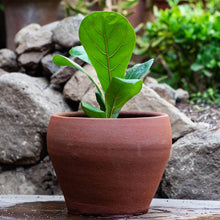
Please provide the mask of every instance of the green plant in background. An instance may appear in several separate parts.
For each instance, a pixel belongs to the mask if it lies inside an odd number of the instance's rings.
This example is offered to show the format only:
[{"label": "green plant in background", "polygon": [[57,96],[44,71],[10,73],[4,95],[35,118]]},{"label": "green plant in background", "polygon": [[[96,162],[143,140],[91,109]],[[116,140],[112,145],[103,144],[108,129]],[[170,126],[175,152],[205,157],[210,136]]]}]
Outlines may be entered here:
[{"label": "green plant in background", "polygon": [[181,1],[182,0],[167,0],[168,3],[170,7],[173,7],[178,5]]},{"label": "green plant in background", "polygon": [[63,0],[62,3],[64,7],[66,12],[66,16],[68,17],[73,15],[80,14],[87,15],[93,7],[97,4],[98,4],[98,6],[102,8],[105,1],[101,0],[86,1],[82,0]]},{"label": "green plant in background", "polygon": [[218,91],[212,88],[208,88],[207,90],[202,93],[201,92],[193,93],[190,95],[190,103],[194,104],[197,103],[203,103],[216,104],[220,104],[220,95]]},{"label": "green plant in background", "polygon": [[2,3],[0,3],[0,10],[3,11],[4,11],[4,7]]},{"label": "green plant in background", "polygon": [[93,1],[85,0],[63,0],[63,4],[66,11],[66,15],[69,16],[79,14],[87,15],[91,12],[94,7],[96,7],[96,11],[97,9],[102,10],[108,10],[117,12],[127,17],[134,13],[128,9],[130,9],[136,5],[140,1],[138,0],[91,0]]},{"label": "green plant in background", "polygon": [[81,102],[81,106],[84,111],[89,117],[108,118],[117,118],[120,111],[124,104],[134,96],[139,93],[142,87],[142,80],[139,79],[147,73],[154,60],[150,60],[142,64],[137,64],[128,70],[126,74],[125,73],[134,48],[135,47],[136,37],[134,30],[126,18],[115,12],[94,12],[86,17],[81,23],[79,30],[79,36],[82,46],[73,47],[69,52],[72,57],[77,57],[90,64],[95,68],[101,86],[80,66],[69,58],[59,55],[54,56],[53,61],[55,64],[65,66],[73,66],[77,68],[82,72],[88,76],[90,80],[94,83],[97,89],[96,97],[98,104],[99,102],[100,110],[86,103]]},{"label": "green plant in background", "polygon": [[219,12],[220,10],[220,0],[206,0],[206,5],[208,10],[212,13]]},{"label": "green plant in background", "polygon": [[112,8],[111,10],[119,13],[126,17],[127,17],[131,15],[135,12],[128,9],[131,9],[139,3],[139,0],[113,0],[112,3]]},{"label": "green plant in background", "polygon": [[149,55],[156,58],[154,67],[152,69],[152,75],[159,79],[161,81],[166,82],[175,88],[181,87],[192,93],[200,92],[201,94],[209,88],[213,88],[214,91],[220,91],[220,14],[219,10],[220,0],[215,0],[207,1],[206,6],[204,5],[202,1],[190,1],[194,4],[189,4],[177,5],[179,1],[170,1],[171,9],[162,10],[158,11],[156,7],[154,11],[156,18],[153,23],[147,23],[142,34],[137,40],[137,46],[135,50],[136,54],[144,56]]}]

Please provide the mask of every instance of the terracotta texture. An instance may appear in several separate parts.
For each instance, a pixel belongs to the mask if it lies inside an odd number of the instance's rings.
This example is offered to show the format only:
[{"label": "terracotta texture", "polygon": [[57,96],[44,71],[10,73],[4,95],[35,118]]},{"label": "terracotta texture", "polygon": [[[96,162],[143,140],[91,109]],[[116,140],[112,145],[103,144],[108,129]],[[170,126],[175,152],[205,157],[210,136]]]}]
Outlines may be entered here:
[{"label": "terracotta texture", "polygon": [[168,160],[172,142],[171,129],[168,115],[160,113],[122,113],[121,118],[115,119],[103,119],[87,118],[81,113],[70,113],[56,114],[52,116],[49,124],[47,137],[48,151],[50,156],[62,190],[64,195],[66,204],[70,213],[78,214],[108,216],[135,215],[147,212],[152,199],[158,187]]}]

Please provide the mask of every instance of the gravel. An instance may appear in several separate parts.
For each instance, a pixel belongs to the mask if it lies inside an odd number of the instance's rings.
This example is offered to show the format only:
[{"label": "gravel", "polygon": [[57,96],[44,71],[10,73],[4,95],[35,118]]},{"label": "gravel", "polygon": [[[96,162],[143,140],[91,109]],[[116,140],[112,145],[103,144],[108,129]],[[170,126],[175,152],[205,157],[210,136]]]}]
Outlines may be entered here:
[{"label": "gravel", "polygon": [[199,123],[199,122],[206,123],[209,128],[214,129],[218,127],[219,126],[220,128],[220,105],[214,104],[208,104],[202,103],[198,104],[182,103],[177,103],[176,107],[187,116],[194,122]]}]

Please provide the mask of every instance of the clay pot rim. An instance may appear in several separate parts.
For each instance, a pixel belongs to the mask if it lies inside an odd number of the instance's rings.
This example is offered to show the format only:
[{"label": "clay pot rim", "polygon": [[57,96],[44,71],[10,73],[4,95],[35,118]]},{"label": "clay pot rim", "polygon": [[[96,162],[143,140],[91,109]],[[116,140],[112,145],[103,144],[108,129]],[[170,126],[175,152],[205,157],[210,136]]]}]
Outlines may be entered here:
[{"label": "clay pot rim", "polygon": [[155,118],[166,118],[169,116],[165,113],[157,112],[153,112],[135,111],[121,111],[119,117],[120,118],[91,118],[86,116],[84,112],[80,111],[76,112],[65,112],[53,114],[51,117],[55,118],[66,119],[83,120],[105,120],[109,121],[116,120],[132,120],[143,119],[147,120],[147,119],[151,120]]}]

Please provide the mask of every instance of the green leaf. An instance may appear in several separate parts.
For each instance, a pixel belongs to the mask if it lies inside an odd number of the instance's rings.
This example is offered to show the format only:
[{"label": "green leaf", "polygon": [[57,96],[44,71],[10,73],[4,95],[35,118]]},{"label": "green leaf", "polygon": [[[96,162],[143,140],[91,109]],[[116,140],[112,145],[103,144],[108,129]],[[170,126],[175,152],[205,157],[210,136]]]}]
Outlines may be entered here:
[{"label": "green leaf", "polygon": [[86,72],[82,67],[72,60],[64,56],[60,55],[54,55],[53,57],[53,61],[56,65],[65,66],[70,66],[75,67],[79,70],[84,73]]},{"label": "green leaf", "polygon": [[105,12],[95,12],[87,16],[81,23],[79,30],[79,37],[82,44],[86,51],[91,62],[97,73],[99,80],[104,91],[106,91],[112,78],[115,77],[123,78],[134,48],[136,36],[133,28],[126,18],[119,14],[115,12]]},{"label": "green leaf", "polygon": [[90,74],[86,72],[86,70],[79,65],[77,63],[66,57],[61,55],[56,55],[53,57],[53,61],[56,65],[65,66],[70,66],[75,67],[83,73],[86,74],[91,81],[96,87],[98,91],[98,92],[103,98],[104,100],[104,95],[101,88],[100,87],[96,81]]},{"label": "green leaf", "polygon": [[69,52],[70,55],[74,57],[76,57],[91,65],[92,65],[84,48],[82,47],[84,46],[75,46],[77,47],[72,47],[70,51]]},{"label": "green leaf", "polygon": [[134,79],[123,79],[115,77],[113,77],[111,82],[105,94],[106,113],[106,117],[109,118],[115,117],[114,116],[115,112],[119,109],[122,108],[125,103],[137,94],[139,93],[142,87],[142,80]]},{"label": "green leaf", "polygon": [[154,41],[153,41],[151,46],[154,48],[154,47],[158,47],[159,45],[165,38],[163,35],[162,37],[160,37]]},{"label": "green leaf", "polygon": [[1,2],[0,5],[0,11],[4,11],[4,6]]},{"label": "green leaf", "polygon": [[[138,4],[138,0],[130,0],[128,1],[118,1],[117,10],[119,13],[122,13],[127,15],[128,17],[127,13],[128,15],[129,13],[128,9],[133,7],[137,5]],[[130,13],[132,13],[131,11]]]},{"label": "green leaf", "polygon": [[105,112],[94,107],[84,102],[81,102],[81,106],[83,110],[88,117],[97,118],[106,118],[106,114]]},{"label": "green leaf", "polygon": [[121,110],[121,108],[117,109],[114,113],[113,118],[117,118],[118,117]]},{"label": "green leaf", "polygon": [[201,70],[205,68],[204,67],[202,64],[194,63],[193,63],[190,68],[191,68],[191,70],[196,72]]},{"label": "green leaf", "polygon": [[94,94],[96,95],[96,99],[99,105],[101,110],[104,111],[106,111],[105,104],[105,103],[101,95],[97,92]]},{"label": "green leaf", "polygon": [[154,59],[152,59],[146,62],[141,64],[137,64],[135,65],[131,68],[130,68],[125,76],[125,79],[139,79],[145,75],[149,70],[153,63]]},{"label": "green leaf", "polygon": [[211,74],[213,73],[209,71],[204,69],[203,71],[204,75],[210,78],[210,76],[211,78],[213,74]]}]

